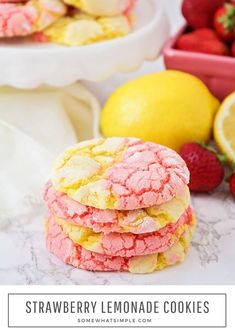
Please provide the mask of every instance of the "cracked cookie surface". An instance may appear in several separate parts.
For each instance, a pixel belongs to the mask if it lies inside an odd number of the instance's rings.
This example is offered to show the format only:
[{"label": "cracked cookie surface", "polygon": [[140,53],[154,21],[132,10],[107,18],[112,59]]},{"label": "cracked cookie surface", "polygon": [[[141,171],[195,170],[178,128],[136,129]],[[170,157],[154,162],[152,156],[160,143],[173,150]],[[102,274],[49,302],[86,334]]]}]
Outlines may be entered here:
[{"label": "cracked cookie surface", "polygon": [[70,198],[65,194],[55,189],[50,181],[46,184],[44,198],[50,212],[53,216],[58,217],[71,223],[71,224],[78,225],[92,229],[96,233],[102,232],[107,234],[112,232],[127,233],[129,232],[137,234],[153,232],[158,230],[171,223],[175,223],[190,205],[190,193],[187,186],[171,200],[163,204],[146,208],[134,210],[127,210],[123,211],[119,210],[102,210],[92,207],[84,205]]},{"label": "cracked cookie surface", "polygon": [[64,220],[54,217],[54,221],[58,224],[70,239],[75,243],[90,251],[112,256],[130,257],[135,256],[141,256],[150,254],[163,252],[166,250],[179,240],[180,236],[185,232],[192,221],[192,209],[188,208],[176,223],[169,224],[163,228],[157,231],[151,233],[145,234],[119,233],[111,233],[107,234],[99,233],[95,233],[93,230],[82,227],[83,226],[74,225]]},{"label": "cracked cookie surface", "polygon": [[125,257],[109,256],[89,251],[74,242],[69,238],[58,224],[54,220],[51,216],[46,223],[46,241],[48,250],[58,257],[62,261],[75,267],[91,271],[128,271],[132,273],[137,273],[141,274],[146,273],[150,273],[178,263],[183,261],[192,237],[193,232],[195,225],[195,220],[193,217],[191,224],[189,227],[180,238],[178,242],[173,245],[163,253],[156,253],[143,256],[131,257],[129,258]]},{"label": "cracked cookie surface", "polygon": [[91,17],[87,15],[81,14],[76,15],[63,17],[58,20],[47,28],[38,34],[34,34],[34,41],[44,41],[57,43],[62,44],[69,46],[77,46],[86,45],[107,40],[125,36],[131,32],[132,24],[131,20],[129,20],[127,16],[123,15],[112,17]]},{"label": "cracked cookie surface", "polygon": [[52,182],[55,189],[66,194],[71,198],[85,205],[91,206],[100,209],[132,210],[149,207],[162,204],[171,200],[189,183],[189,172],[184,161],[177,153],[170,149],[154,143],[146,142],[133,138],[110,138],[104,139],[100,138],[82,142],[66,150],[55,162],[52,174]]},{"label": "cracked cookie surface", "polygon": [[0,3],[0,37],[20,37],[27,36],[40,31],[52,24],[66,13],[67,9],[66,5],[62,1],[58,0],[28,0],[30,1],[19,3],[17,0],[17,3],[9,2],[11,3]]}]

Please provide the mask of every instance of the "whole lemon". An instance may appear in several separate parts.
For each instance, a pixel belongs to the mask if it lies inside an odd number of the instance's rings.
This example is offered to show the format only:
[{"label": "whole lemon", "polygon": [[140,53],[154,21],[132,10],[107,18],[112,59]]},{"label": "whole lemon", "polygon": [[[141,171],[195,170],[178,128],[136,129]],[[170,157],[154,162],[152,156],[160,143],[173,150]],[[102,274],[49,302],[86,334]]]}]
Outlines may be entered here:
[{"label": "whole lemon", "polygon": [[202,81],[191,75],[183,72],[170,70],[162,72],[146,75],[137,79],[128,82],[116,90],[110,97],[106,103],[101,113],[100,126],[102,134],[106,137],[111,136],[120,136],[137,137],[143,140],[156,142],[172,148],[178,151],[184,143],[195,141],[200,141],[207,142],[211,135],[214,116],[219,106],[219,102],[209,91]]}]

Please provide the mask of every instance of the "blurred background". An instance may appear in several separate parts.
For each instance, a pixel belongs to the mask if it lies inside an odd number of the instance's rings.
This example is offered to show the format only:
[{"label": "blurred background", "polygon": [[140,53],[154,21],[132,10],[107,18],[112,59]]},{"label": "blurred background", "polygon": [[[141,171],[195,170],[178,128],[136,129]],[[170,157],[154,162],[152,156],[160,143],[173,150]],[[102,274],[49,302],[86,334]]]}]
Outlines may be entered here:
[{"label": "blurred background", "polygon": [[[114,75],[110,80],[99,83],[92,83],[85,81],[86,86],[98,97],[102,106],[106,100],[114,89],[118,87],[121,84],[131,79],[136,78],[146,73],[150,73],[158,71],[163,71],[165,68],[162,55],[160,55],[156,60],[149,62],[145,62],[140,68],[135,71],[128,74],[122,74]],[[181,13],[181,8],[182,0],[157,0],[163,8],[168,18],[170,25],[170,35],[172,36],[178,31],[185,21]]]}]

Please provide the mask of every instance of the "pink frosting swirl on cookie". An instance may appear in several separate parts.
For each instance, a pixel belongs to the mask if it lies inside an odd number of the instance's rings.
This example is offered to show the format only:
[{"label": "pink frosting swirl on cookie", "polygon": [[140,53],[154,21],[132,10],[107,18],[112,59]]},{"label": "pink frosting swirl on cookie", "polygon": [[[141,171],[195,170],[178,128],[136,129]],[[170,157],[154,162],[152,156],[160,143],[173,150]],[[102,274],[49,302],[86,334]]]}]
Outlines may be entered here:
[{"label": "pink frosting swirl on cookie", "polygon": [[32,30],[37,18],[37,11],[32,9],[29,12],[28,8],[23,6],[19,7],[13,4],[0,4],[0,36],[2,37],[25,36],[31,34]]},{"label": "pink frosting swirl on cookie", "polygon": [[[126,257],[110,256],[88,251],[79,245],[74,243],[63,231],[59,225],[58,226],[52,217],[50,217],[47,222],[46,229],[46,242],[48,250],[56,256],[62,261],[75,267],[91,271],[130,271],[133,273],[149,273],[155,270],[165,268],[163,267],[169,266],[181,261],[185,254],[189,243],[189,240],[186,245],[185,244],[177,243],[162,254],[165,260],[164,265],[158,264],[158,255],[154,254],[145,256],[135,257]],[[188,229],[182,236],[190,234],[190,231],[194,225],[194,223],[189,223]],[[145,265],[149,257],[154,260],[151,267]],[[136,263],[140,264],[141,268],[134,266]]]},{"label": "pink frosting swirl on cookie", "polygon": [[66,13],[66,6],[59,0],[31,0],[25,3],[6,3],[0,2],[0,37],[21,37],[30,35],[37,31],[39,31],[43,29],[54,22],[60,17]]},{"label": "pink frosting swirl on cookie", "polygon": [[[97,233],[102,232],[106,234],[113,232],[125,233],[129,232],[137,234],[147,233],[156,231],[171,223],[175,223],[189,206],[189,192],[187,188],[183,192],[182,194],[177,195],[176,200],[172,200],[163,206],[133,210],[119,211],[121,210],[104,210],[89,206],[84,205],[70,198],[66,194],[56,190],[55,189],[50,180],[45,187],[44,198],[49,210],[52,215],[75,225],[83,226],[91,229]],[[177,206],[177,212],[175,209],[174,203],[176,202]],[[159,217],[155,215],[159,213]]]},{"label": "pink frosting swirl on cookie", "polygon": [[95,139],[88,141],[82,142],[68,149],[58,157],[54,165],[52,176],[52,182],[55,189],[64,192],[71,198],[85,205],[91,206],[102,209],[133,210],[162,204],[170,200],[188,184],[189,180],[189,172],[186,164],[180,156],[171,149],[155,143],[142,141],[134,138],[119,138],[112,137],[104,139]]}]

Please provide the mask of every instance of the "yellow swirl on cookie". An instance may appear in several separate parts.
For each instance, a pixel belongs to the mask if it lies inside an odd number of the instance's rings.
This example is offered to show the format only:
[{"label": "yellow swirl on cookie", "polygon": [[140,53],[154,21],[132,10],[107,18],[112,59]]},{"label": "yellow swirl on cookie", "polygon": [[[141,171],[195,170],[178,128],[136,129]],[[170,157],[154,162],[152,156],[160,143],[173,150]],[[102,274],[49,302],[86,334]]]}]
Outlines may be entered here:
[{"label": "yellow swirl on cookie", "polygon": [[77,15],[73,17],[64,17],[60,19],[48,28],[44,30],[43,34],[49,41],[70,46],[76,46],[85,45],[110,39],[121,37],[127,35],[131,30],[131,26],[130,22],[126,16],[122,15],[114,17],[101,17],[97,18],[85,15]]},{"label": "yellow swirl on cookie", "polygon": [[119,15],[126,11],[131,9],[134,5],[136,1],[137,0],[64,0],[65,4],[71,5],[89,14],[97,16],[112,16]]},{"label": "yellow swirl on cookie", "polygon": [[91,229],[79,225],[75,225],[63,219],[54,217],[55,222],[59,225],[70,239],[75,243],[90,251],[113,256],[129,257],[141,255],[145,255],[162,252],[166,250],[178,241],[184,232],[188,230],[192,223],[192,209],[188,208],[179,219],[176,223],[169,224],[157,231],[143,234],[123,233],[111,233],[107,234],[101,233],[96,233]]},{"label": "yellow swirl on cookie", "polygon": [[65,193],[71,198],[83,204],[97,208],[102,209],[133,210],[162,204],[168,202],[184,189],[189,180],[189,172],[185,163],[177,153],[170,149],[154,143],[146,142],[133,138],[110,138],[106,139],[97,139],[81,143],[65,151],[58,159],[54,166],[52,177],[52,182],[55,189]]}]

